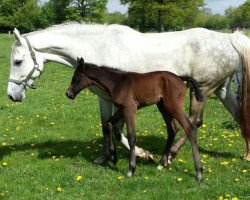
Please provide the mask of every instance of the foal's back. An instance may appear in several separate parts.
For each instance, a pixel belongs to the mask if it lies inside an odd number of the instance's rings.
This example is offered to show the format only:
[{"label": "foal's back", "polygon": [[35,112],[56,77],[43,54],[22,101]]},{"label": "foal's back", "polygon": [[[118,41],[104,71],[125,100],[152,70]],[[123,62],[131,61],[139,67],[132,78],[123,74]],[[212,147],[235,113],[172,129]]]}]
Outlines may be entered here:
[{"label": "foal's back", "polygon": [[186,87],[181,78],[174,74],[170,72],[162,71],[156,71],[158,72],[143,73],[145,74],[135,73],[125,73],[124,75],[116,86],[114,90],[113,100],[116,104],[126,106],[129,104],[134,103],[134,106],[140,107],[158,103],[162,99],[169,98],[179,100],[184,96]]}]

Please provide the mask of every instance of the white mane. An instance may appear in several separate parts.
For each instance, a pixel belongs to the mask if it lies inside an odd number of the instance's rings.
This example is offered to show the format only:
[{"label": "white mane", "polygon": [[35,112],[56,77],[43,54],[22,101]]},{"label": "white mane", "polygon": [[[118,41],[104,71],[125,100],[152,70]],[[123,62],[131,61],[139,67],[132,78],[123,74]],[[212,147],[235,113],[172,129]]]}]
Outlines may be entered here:
[{"label": "white mane", "polygon": [[81,22],[66,22],[58,25],[54,25],[45,29],[36,31],[26,34],[27,36],[31,36],[37,34],[41,34],[45,33],[56,32],[72,34],[101,34],[108,29],[113,28],[111,29],[116,29],[117,32],[128,32],[126,31],[133,32],[138,32],[126,26],[115,24],[108,25],[106,24],[100,24]]}]

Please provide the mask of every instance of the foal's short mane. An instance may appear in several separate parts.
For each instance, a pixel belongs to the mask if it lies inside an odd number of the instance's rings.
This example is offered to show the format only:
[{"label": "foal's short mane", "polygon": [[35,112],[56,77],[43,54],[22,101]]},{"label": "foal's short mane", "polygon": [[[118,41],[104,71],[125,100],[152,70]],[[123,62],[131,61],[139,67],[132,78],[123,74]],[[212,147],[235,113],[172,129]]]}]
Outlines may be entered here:
[{"label": "foal's short mane", "polygon": [[90,63],[85,63],[85,65],[90,66],[93,68],[97,68],[107,72],[112,72],[122,74],[128,73],[128,71],[124,71],[120,69],[108,67],[106,66],[102,66],[98,67],[97,65]]}]

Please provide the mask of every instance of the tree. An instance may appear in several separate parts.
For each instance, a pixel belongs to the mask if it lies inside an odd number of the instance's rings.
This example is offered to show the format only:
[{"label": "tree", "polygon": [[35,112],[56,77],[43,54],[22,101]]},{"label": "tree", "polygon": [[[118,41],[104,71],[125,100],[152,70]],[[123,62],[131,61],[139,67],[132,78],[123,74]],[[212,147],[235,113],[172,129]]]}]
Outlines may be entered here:
[{"label": "tree", "polygon": [[167,29],[174,29],[184,27],[189,27],[193,23],[196,16],[199,12],[199,7],[204,5],[204,0],[154,0],[150,1],[146,0],[120,0],[122,4],[128,4],[128,19],[127,23],[131,26],[138,29],[142,31],[156,30],[160,32]]},{"label": "tree", "polygon": [[12,29],[15,27],[28,31],[37,29],[36,28],[36,26],[39,22],[40,9],[38,6],[38,0],[0,0],[0,25],[2,29]]},{"label": "tree", "polygon": [[45,20],[43,21],[44,25],[51,24],[58,24],[68,20],[79,21],[101,22],[102,17],[106,10],[106,5],[108,0],[63,0],[65,1],[59,0],[50,0],[49,2],[45,3],[42,9],[43,11],[43,17],[41,17]]},{"label": "tree", "polygon": [[103,16],[103,21],[108,24],[124,24],[126,19],[126,15],[119,12],[115,12],[111,13],[106,12]]},{"label": "tree", "polygon": [[67,19],[72,20],[80,21],[82,20],[94,22],[99,22],[103,21],[101,19],[104,14],[106,10],[106,7],[108,0],[73,0],[69,9],[70,10],[69,14],[70,13],[67,17]]},{"label": "tree", "polygon": [[225,11],[225,15],[230,21],[230,23],[232,27],[235,26],[250,27],[250,0],[247,0],[246,2],[237,8],[234,8],[230,7]]}]

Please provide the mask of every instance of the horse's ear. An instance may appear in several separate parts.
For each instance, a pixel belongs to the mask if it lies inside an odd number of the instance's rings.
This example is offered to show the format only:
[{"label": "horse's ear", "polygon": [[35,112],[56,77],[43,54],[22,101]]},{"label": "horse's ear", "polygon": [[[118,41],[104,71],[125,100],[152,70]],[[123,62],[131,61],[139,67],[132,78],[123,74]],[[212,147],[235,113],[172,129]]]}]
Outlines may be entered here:
[{"label": "horse's ear", "polygon": [[15,38],[20,45],[22,44],[21,41],[21,36],[19,31],[15,28],[14,27],[13,33],[15,37]]}]

